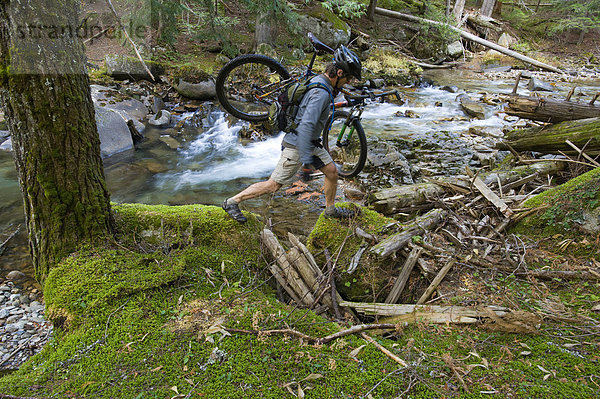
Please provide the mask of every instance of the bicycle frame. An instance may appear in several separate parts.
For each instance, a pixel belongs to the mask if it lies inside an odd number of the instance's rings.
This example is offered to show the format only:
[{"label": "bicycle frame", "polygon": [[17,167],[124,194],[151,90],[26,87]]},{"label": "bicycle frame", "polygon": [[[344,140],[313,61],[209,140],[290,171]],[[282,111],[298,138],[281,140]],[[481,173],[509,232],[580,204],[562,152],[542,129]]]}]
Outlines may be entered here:
[{"label": "bicycle frame", "polygon": [[[395,95],[397,99],[401,99],[397,90],[376,93],[367,89],[363,89],[362,92],[367,94],[356,95],[342,88],[341,92],[345,95],[346,99],[343,101],[335,103],[335,107],[342,107],[354,104],[351,109],[338,135],[336,145],[340,147],[347,146],[354,132],[354,127],[352,123],[354,119],[360,120],[365,107],[366,107],[366,99],[370,99],[373,100],[378,98],[382,100],[385,97],[391,95]],[[346,128],[350,126],[350,131],[346,134]]]}]

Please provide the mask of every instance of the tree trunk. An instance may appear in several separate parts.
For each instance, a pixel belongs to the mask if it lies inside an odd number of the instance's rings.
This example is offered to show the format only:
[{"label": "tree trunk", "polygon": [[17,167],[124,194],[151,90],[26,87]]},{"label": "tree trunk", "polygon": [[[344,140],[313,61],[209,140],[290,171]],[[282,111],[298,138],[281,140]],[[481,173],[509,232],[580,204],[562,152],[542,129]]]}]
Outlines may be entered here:
[{"label": "tree trunk", "polygon": [[500,149],[508,149],[507,143],[517,151],[532,151],[557,154],[561,151],[567,154],[578,155],[577,151],[566,143],[567,139],[589,155],[595,156],[600,154],[600,117],[580,120],[568,121],[557,124],[539,128],[521,129],[513,130],[506,135],[503,142],[499,143],[497,147]]},{"label": "tree trunk", "polygon": [[377,6],[377,0],[370,0],[369,3],[367,11],[367,15],[369,20],[373,21],[374,19],[375,14],[375,10]]},{"label": "tree trunk", "polygon": [[0,6],[0,93],[13,143],[14,157],[22,194],[31,255],[37,280],[43,281],[51,268],[83,242],[105,236],[112,228],[109,195],[105,185],[103,167],[100,155],[100,143],[95,121],[88,77],[84,68],[84,54],[82,42],[77,33],[79,5],[77,1],[50,2],[43,0],[25,2],[3,1]]},{"label": "tree trunk", "polygon": [[461,21],[464,8],[466,0],[456,0],[453,11],[454,18],[459,22]]},{"label": "tree trunk", "polygon": [[485,16],[489,17],[491,16],[495,6],[496,0],[484,0],[480,10],[480,13]]},{"label": "tree trunk", "polygon": [[273,12],[266,12],[264,13],[259,13],[256,19],[255,36],[255,40],[257,46],[264,43],[269,45],[273,44],[274,40],[274,33],[275,25],[272,23],[275,17]]}]

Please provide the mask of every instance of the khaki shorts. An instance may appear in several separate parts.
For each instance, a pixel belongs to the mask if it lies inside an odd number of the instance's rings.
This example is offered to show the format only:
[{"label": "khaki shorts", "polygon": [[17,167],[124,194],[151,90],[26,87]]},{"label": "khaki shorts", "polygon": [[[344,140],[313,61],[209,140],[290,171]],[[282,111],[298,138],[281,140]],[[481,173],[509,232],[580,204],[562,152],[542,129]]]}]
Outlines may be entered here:
[{"label": "khaki shorts", "polygon": [[[294,148],[284,148],[278,163],[270,178],[276,182],[283,185],[291,183],[296,180],[295,175],[301,167],[300,155],[298,150]],[[313,160],[312,164],[318,169],[319,169],[333,161],[329,153],[323,148],[315,147],[312,154],[313,156]]]}]

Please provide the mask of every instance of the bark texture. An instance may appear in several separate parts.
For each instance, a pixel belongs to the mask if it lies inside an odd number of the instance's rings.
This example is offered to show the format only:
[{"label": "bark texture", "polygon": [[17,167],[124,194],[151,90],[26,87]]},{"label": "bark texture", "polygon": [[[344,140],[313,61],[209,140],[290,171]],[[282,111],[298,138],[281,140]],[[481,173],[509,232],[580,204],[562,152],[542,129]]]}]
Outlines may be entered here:
[{"label": "bark texture", "polygon": [[100,142],[95,122],[88,77],[85,71],[83,44],[77,34],[79,3],[73,0],[54,2],[36,0],[26,2],[0,1],[0,93],[13,143],[15,162],[24,202],[24,209],[33,264],[37,280],[43,281],[52,267],[65,256],[72,252],[80,243],[102,237],[112,229],[109,195],[105,185],[103,167],[100,155]]}]

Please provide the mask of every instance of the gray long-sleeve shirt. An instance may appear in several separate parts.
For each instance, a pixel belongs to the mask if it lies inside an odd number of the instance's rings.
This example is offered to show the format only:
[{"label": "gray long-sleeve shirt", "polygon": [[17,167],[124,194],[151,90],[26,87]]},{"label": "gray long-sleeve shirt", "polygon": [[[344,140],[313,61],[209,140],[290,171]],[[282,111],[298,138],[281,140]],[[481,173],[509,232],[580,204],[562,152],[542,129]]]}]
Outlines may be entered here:
[{"label": "gray long-sleeve shirt", "polygon": [[[319,139],[330,114],[332,100],[329,92],[318,86],[307,91],[300,103],[298,112],[295,119],[297,124],[296,133],[288,133],[284,136],[283,141],[296,147],[300,154],[300,161],[305,164],[312,164],[312,152],[314,148],[313,141]],[[321,74],[311,79],[311,83],[320,83],[326,86],[333,94],[333,88],[329,80]]]}]

